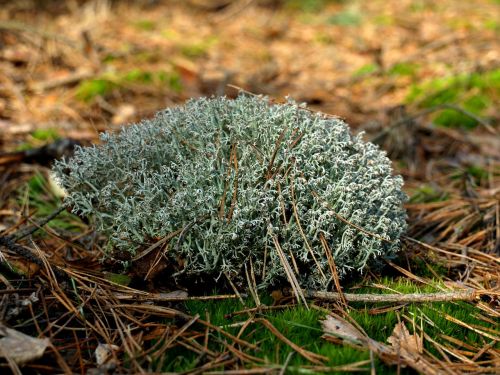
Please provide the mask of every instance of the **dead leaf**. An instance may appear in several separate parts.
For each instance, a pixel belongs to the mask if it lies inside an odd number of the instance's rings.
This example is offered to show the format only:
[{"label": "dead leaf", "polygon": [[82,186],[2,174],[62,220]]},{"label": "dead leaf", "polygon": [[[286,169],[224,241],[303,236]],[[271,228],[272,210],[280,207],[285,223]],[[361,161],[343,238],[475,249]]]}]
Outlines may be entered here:
[{"label": "dead leaf", "polygon": [[388,364],[397,364],[411,367],[417,371],[429,375],[439,374],[443,373],[442,368],[431,358],[429,358],[421,353],[422,347],[421,338],[417,335],[411,335],[403,323],[400,323],[395,326],[393,333],[388,340],[391,344],[390,346],[372,339],[365,335],[350,323],[340,317],[330,315],[322,322],[324,334],[324,338],[335,343],[339,343],[338,338],[343,339],[340,343],[349,345],[371,351]]},{"label": "dead leaf", "polygon": [[38,273],[40,269],[40,266],[26,259],[18,257],[14,258],[10,256],[8,262],[12,271],[17,274],[21,276],[28,277],[32,277]]},{"label": "dead leaf", "polygon": [[395,327],[391,336],[387,340],[398,353],[413,354],[418,354],[422,353],[422,343],[421,337],[416,334],[411,335],[403,322],[399,322]]},{"label": "dead leaf", "polygon": [[100,366],[110,361],[111,356],[112,357],[113,353],[119,350],[119,347],[115,345],[111,344],[105,344],[99,343],[95,351],[96,362],[98,366]]},{"label": "dead leaf", "polygon": [[46,338],[41,339],[32,337],[18,331],[11,329],[0,324],[0,336],[4,336],[0,340],[0,357],[7,357],[19,365],[27,363],[42,357],[46,349],[50,344],[50,340]]},{"label": "dead leaf", "polygon": [[361,332],[350,323],[343,319],[329,315],[328,315],[324,321],[322,321],[323,330],[325,334],[333,336],[349,342],[350,344],[359,345],[365,346],[366,338]]}]

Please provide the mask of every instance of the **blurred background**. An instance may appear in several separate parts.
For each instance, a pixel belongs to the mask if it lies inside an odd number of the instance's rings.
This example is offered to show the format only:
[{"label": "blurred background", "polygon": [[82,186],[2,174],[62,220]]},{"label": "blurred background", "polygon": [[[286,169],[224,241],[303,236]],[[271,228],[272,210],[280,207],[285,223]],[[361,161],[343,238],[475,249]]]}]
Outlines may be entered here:
[{"label": "blurred background", "polygon": [[[389,151],[391,157],[403,160],[401,166],[410,177],[420,172],[413,162],[418,157],[427,160],[430,153],[456,154],[463,132],[473,130],[473,137],[487,135],[478,141],[490,153],[499,145],[490,138],[499,116],[494,103],[498,102],[500,83],[499,54],[500,4],[493,0],[456,1],[400,0],[217,0],[127,1],[93,0],[51,1],[0,1],[0,146],[2,151],[20,151],[40,146],[60,138],[68,138],[85,143],[96,141],[98,133],[151,116],[160,109],[182,102],[191,97],[218,95],[236,96],[240,89],[282,101],[289,96],[318,110],[343,117],[358,131],[363,130]],[[477,142],[465,151],[480,147]]]}]

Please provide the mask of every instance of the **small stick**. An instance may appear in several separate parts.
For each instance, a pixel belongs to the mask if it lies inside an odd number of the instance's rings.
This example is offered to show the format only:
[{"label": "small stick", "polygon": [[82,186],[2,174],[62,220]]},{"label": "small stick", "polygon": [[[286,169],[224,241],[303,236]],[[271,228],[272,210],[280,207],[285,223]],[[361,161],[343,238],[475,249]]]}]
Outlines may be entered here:
[{"label": "small stick", "polygon": [[[432,293],[393,294],[361,294],[343,293],[343,297],[349,302],[356,302],[377,303],[381,302],[388,303],[411,303],[434,302],[457,301],[471,301],[476,299],[482,293],[472,289],[471,289],[452,292]],[[341,300],[342,297],[340,293],[334,292],[310,291],[304,290],[304,295],[309,298],[314,298],[329,301],[334,301]]]},{"label": "small stick", "polygon": [[41,220],[33,225],[18,232],[10,237],[11,240],[15,241],[19,241],[19,240],[32,234],[58,216],[61,212],[63,212],[66,208],[65,206],[61,206],[54,211],[46,217]]},{"label": "small stick", "polygon": [[149,301],[166,302],[196,301],[218,300],[229,299],[234,299],[241,298],[241,295],[234,294],[230,295],[197,296],[178,296],[180,297],[166,295],[161,293],[151,293],[143,295],[141,294],[127,294],[115,293],[114,296],[117,300],[123,301],[132,300],[135,302]]},{"label": "small stick", "polygon": [[[15,234],[8,236],[0,236],[0,248],[3,246],[17,254],[42,267],[45,267],[43,260],[25,247],[18,244],[17,241],[32,234],[52,220],[66,209],[63,205],[39,222],[18,232]],[[53,270],[54,274],[60,277],[66,278],[68,276],[58,268],[51,265],[51,269]],[[0,262],[5,261],[2,257],[1,251],[0,254]]]},{"label": "small stick", "polygon": [[[3,246],[17,254],[25,258],[43,268],[45,264],[42,259],[37,256],[31,251],[13,241],[10,237],[0,236],[0,247]],[[67,278],[67,275],[58,268],[51,265],[53,271],[56,276],[64,278]],[[2,261],[1,254],[0,252],[0,261]]]}]

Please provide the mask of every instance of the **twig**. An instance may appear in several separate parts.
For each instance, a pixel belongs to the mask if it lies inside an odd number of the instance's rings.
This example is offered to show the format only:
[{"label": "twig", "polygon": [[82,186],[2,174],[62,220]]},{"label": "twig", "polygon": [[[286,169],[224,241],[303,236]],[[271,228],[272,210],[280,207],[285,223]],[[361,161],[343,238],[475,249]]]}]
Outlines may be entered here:
[{"label": "twig", "polygon": [[235,177],[234,175],[233,188],[233,193],[230,207],[229,212],[227,216],[227,222],[231,221],[234,210],[237,202],[238,190],[238,165],[237,146],[237,142],[233,144],[231,152],[230,162],[231,164],[231,159],[232,159],[234,167]]},{"label": "twig", "polygon": [[[432,293],[393,294],[361,294],[343,293],[343,297],[349,302],[354,302],[377,303],[381,302],[390,303],[415,303],[434,302],[457,301],[470,301],[474,300],[484,292],[469,289],[465,290],[452,292]],[[304,290],[304,295],[309,298],[314,298],[329,301],[334,301],[341,300],[342,297],[340,293],[334,292],[310,291]]]},{"label": "twig", "polygon": [[118,300],[123,301],[132,300],[135,302],[151,301],[162,302],[171,302],[192,301],[196,300],[197,301],[218,300],[229,299],[234,299],[241,298],[241,295],[239,296],[235,294],[227,295],[228,294],[223,295],[195,296],[181,296],[177,297],[166,294],[158,293],[150,293],[142,295],[134,294],[114,293],[114,297]]},{"label": "twig", "polygon": [[178,240],[175,246],[175,252],[179,252],[181,246],[187,233],[194,225],[198,224],[209,217],[209,215],[204,215],[204,216],[197,218],[191,222],[186,225],[182,230],[179,235]]},{"label": "twig", "polygon": [[76,146],[80,145],[80,142],[67,138],[63,138],[43,146],[27,150],[7,153],[0,153],[0,166],[6,166],[17,163],[23,163],[47,165],[51,164],[54,159],[58,159],[62,157],[71,155]]},{"label": "twig", "polygon": [[292,357],[295,352],[290,352],[287,357],[279,373],[279,375],[285,375],[290,362]]},{"label": "twig", "polygon": [[[66,209],[62,206],[34,225],[19,231],[15,234],[8,236],[0,236],[0,248],[3,246],[17,254],[42,267],[46,266],[45,262],[42,259],[27,248],[18,244],[17,241],[32,234],[52,220]],[[50,266],[56,276],[60,277],[67,278],[66,274],[58,268],[54,268],[51,264]],[[1,251],[0,254],[0,262],[5,261],[2,257]]]},{"label": "twig", "polygon": [[33,225],[24,229],[19,231],[10,237],[12,241],[17,241],[32,234],[38,230],[55,218],[62,212],[67,208],[62,205],[50,214]]},{"label": "twig", "polygon": [[[45,264],[42,260],[31,251],[24,247],[16,243],[12,238],[4,236],[0,236],[0,249],[2,246],[27,259],[33,263],[43,268]],[[66,274],[57,268],[52,267],[54,274],[60,277],[67,278]],[[0,256],[0,261],[2,260]]]}]

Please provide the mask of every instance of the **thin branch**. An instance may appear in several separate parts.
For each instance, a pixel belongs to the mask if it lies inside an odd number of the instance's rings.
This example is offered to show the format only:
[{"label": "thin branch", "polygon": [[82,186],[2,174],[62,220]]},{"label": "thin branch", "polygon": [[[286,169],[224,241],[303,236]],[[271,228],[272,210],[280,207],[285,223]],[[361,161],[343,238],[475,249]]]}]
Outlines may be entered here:
[{"label": "thin branch", "polygon": [[377,303],[381,302],[386,303],[414,303],[435,302],[458,301],[472,301],[478,298],[482,294],[486,294],[486,292],[482,292],[470,289],[452,292],[432,293],[393,294],[360,294],[344,293],[341,295],[340,293],[334,292],[312,291],[304,290],[304,295],[308,298],[313,298],[328,301],[338,301],[342,299],[342,296],[349,302],[354,302]]},{"label": "thin branch", "polygon": [[[43,268],[45,264],[42,259],[37,256],[31,251],[27,248],[16,243],[12,238],[4,236],[0,236],[0,248],[4,247],[22,257],[39,266]],[[51,264],[51,267],[55,275],[59,277],[67,278],[66,274],[59,269],[54,267]],[[0,262],[2,259],[0,256]]]},{"label": "thin branch", "polygon": [[36,223],[32,226],[23,229],[19,231],[9,238],[14,241],[19,241],[19,240],[32,234],[47,224],[56,217],[67,208],[62,205],[50,214]]}]

